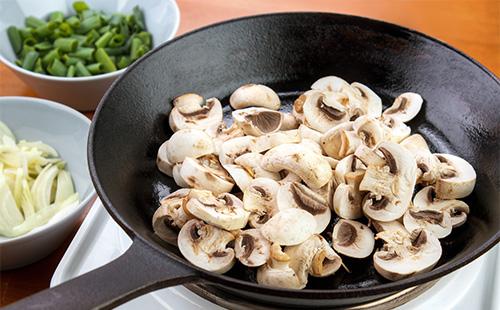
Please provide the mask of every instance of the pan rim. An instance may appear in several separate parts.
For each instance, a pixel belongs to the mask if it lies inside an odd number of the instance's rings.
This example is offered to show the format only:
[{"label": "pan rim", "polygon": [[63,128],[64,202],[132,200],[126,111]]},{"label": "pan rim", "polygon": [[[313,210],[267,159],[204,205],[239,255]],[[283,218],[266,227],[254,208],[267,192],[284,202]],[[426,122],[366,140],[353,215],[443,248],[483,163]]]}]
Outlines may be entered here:
[{"label": "pan rim", "polygon": [[176,262],[187,266],[196,271],[201,279],[206,280],[214,284],[225,286],[229,286],[234,289],[244,289],[248,291],[275,296],[286,297],[293,296],[300,299],[319,299],[350,298],[366,295],[388,294],[394,292],[437,279],[458,269],[473,261],[490,249],[500,241],[500,230],[480,246],[466,255],[461,259],[450,264],[442,265],[430,271],[405,279],[365,288],[341,289],[305,289],[301,290],[270,287],[219,274],[212,273],[195,266],[171,253],[158,242],[152,242],[140,234],[136,234],[133,227],[128,224],[116,210],[101,184],[98,177],[94,157],[94,144],[95,124],[103,107],[115,85],[119,83],[133,70],[153,54],[165,47],[175,43],[179,40],[209,29],[243,21],[267,18],[304,15],[317,16],[328,16],[336,18],[346,18],[356,24],[368,23],[382,27],[388,30],[394,30],[411,34],[438,44],[458,54],[474,64],[491,78],[500,88],[500,82],[496,75],[470,56],[440,40],[415,30],[395,24],[370,18],[353,15],[321,12],[282,12],[247,16],[215,23],[186,33],[162,44],[149,52],[126,69],[124,73],[112,83],[102,98],[95,112],[89,133],[88,146],[87,152],[90,174],[96,190],[103,204],[113,218],[125,231],[130,237],[139,239],[143,242]]}]

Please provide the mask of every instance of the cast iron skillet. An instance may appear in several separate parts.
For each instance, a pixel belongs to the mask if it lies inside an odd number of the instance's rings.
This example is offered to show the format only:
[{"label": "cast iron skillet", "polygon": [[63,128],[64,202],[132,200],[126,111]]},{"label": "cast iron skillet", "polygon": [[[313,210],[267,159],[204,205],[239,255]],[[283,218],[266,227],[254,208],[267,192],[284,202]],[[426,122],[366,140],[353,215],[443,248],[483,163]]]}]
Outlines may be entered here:
[{"label": "cast iron skillet", "polygon": [[[72,308],[111,307],[151,290],[191,282],[210,283],[245,300],[286,307],[333,307],[364,303],[443,276],[472,261],[499,241],[499,182],[498,166],[500,82],[492,73],[462,53],[432,38],[395,25],[359,17],[318,13],[292,13],[250,17],[218,24],[187,34],[161,46],[133,65],[107,92],[96,113],[90,135],[88,152],[91,174],[98,193],[109,212],[135,242],[126,253],[106,266],[16,304],[13,308],[44,307]],[[411,124],[412,128],[426,137],[435,151],[459,154],[473,165],[478,175],[475,193],[467,200],[472,210],[466,224],[443,241],[444,254],[435,270],[396,282],[385,281],[374,272],[369,259],[357,262],[345,259],[353,273],[340,272],[329,278],[312,280],[305,290],[276,289],[257,285],[253,280],[253,273],[238,267],[225,275],[209,273],[189,264],[175,247],[162,242],[152,233],[151,218],[159,199],[177,188],[172,180],[158,172],[155,166],[157,147],[172,134],[166,124],[172,98],[186,92],[197,92],[206,97],[226,98],[241,84],[252,82],[264,83],[279,91],[284,101],[293,100],[299,92],[308,89],[312,82],[325,75],[337,75],[349,81],[360,81],[375,90],[387,105],[397,94],[410,90],[421,94],[425,100],[424,109]]]}]

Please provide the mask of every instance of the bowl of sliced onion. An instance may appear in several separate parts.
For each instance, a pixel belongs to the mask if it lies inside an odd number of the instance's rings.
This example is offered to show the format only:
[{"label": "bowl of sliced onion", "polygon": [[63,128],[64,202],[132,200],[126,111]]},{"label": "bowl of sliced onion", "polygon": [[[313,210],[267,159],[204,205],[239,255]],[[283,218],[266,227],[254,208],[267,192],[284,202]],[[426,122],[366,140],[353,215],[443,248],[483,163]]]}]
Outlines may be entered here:
[{"label": "bowl of sliced onion", "polygon": [[95,196],[87,166],[86,147],[90,120],[80,113],[64,105],[51,101],[27,97],[0,97],[0,270],[13,269],[36,261],[46,256],[59,246],[72,230],[80,217]]}]

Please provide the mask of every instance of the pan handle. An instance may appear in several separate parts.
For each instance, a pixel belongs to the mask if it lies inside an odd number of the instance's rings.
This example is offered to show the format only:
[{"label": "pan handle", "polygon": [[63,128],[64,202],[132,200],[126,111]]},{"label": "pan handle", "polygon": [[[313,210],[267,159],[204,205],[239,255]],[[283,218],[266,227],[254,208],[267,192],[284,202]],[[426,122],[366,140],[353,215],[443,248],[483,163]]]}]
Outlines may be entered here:
[{"label": "pan handle", "polygon": [[110,309],[148,292],[158,289],[190,282],[192,283],[200,280],[199,274],[194,270],[163,255],[136,237],[130,248],[122,255],[108,264],[54,287],[40,292],[19,301],[4,308],[9,310],[18,309],[102,309]]}]

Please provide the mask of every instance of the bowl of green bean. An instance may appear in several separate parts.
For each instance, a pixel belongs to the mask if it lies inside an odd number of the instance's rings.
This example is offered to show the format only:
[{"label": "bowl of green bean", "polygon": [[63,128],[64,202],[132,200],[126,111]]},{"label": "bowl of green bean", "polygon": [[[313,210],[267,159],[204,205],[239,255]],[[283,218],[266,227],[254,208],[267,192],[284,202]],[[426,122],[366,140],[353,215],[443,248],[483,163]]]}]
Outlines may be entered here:
[{"label": "bowl of green bean", "polygon": [[66,0],[40,1],[36,0],[0,0],[0,61],[6,65],[41,97],[61,102],[80,111],[89,111],[94,110],[108,87],[128,66],[155,47],[173,38],[178,28],[180,19],[179,10],[174,0],[88,0],[84,1]]}]

